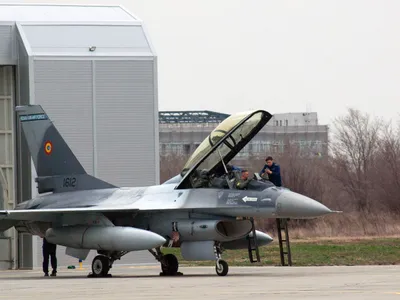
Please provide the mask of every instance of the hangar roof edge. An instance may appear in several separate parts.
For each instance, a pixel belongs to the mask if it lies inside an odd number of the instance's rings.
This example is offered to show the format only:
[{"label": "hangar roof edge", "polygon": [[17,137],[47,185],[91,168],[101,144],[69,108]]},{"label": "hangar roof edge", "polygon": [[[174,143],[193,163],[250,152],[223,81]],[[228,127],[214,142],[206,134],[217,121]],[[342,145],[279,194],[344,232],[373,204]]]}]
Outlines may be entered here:
[{"label": "hangar roof edge", "polygon": [[47,4],[5,3],[0,3],[0,22],[5,21],[13,21],[17,22],[26,21],[55,22],[59,21],[64,22],[83,22],[104,22],[127,21],[137,21],[141,22],[141,20],[122,6],[120,5],[103,5],[81,4]]}]

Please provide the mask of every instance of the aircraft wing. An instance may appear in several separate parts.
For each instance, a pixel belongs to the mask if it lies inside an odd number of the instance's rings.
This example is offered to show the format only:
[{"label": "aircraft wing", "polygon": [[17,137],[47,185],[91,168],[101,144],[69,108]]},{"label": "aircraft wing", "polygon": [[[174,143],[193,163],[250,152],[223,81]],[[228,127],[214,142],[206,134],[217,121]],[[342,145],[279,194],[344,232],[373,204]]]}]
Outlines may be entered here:
[{"label": "aircraft wing", "polygon": [[134,213],[140,210],[137,208],[132,208],[120,207],[116,208],[108,207],[95,206],[96,207],[70,208],[60,208],[38,209],[14,210],[0,210],[0,223],[3,220],[28,221],[40,221],[49,222],[54,221],[58,219],[63,215],[71,214],[75,215],[95,213],[112,213],[110,212],[119,213]]}]

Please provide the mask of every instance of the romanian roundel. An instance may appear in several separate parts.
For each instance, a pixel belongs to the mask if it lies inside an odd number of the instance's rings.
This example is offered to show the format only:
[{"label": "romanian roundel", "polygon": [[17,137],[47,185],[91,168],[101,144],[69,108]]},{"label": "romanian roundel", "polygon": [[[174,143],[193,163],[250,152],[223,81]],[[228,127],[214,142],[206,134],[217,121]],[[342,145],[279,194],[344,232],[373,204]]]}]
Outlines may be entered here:
[{"label": "romanian roundel", "polygon": [[52,151],[52,143],[50,141],[46,141],[45,145],[44,146],[44,150],[47,155],[50,155]]}]

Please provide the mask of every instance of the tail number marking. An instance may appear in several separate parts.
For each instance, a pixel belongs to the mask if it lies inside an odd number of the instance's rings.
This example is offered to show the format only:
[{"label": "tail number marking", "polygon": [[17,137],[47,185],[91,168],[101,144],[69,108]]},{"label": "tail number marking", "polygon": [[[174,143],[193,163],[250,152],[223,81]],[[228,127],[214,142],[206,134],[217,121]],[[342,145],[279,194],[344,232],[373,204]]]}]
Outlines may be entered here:
[{"label": "tail number marking", "polygon": [[63,187],[75,187],[76,185],[76,178],[74,177],[67,177],[63,179]]}]

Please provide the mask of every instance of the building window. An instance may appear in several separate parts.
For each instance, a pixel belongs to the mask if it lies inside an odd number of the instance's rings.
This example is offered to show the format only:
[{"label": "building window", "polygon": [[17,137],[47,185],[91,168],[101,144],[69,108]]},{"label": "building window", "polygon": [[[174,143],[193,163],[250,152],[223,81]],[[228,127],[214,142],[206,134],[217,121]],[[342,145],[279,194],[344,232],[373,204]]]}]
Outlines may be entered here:
[{"label": "building window", "polygon": [[279,125],[278,121],[275,122],[276,126],[280,126]]},{"label": "building window", "polygon": [[288,120],[285,120],[285,126],[288,126]]},{"label": "building window", "polygon": [[280,122],[280,126],[282,126],[282,120],[278,121]]}]

